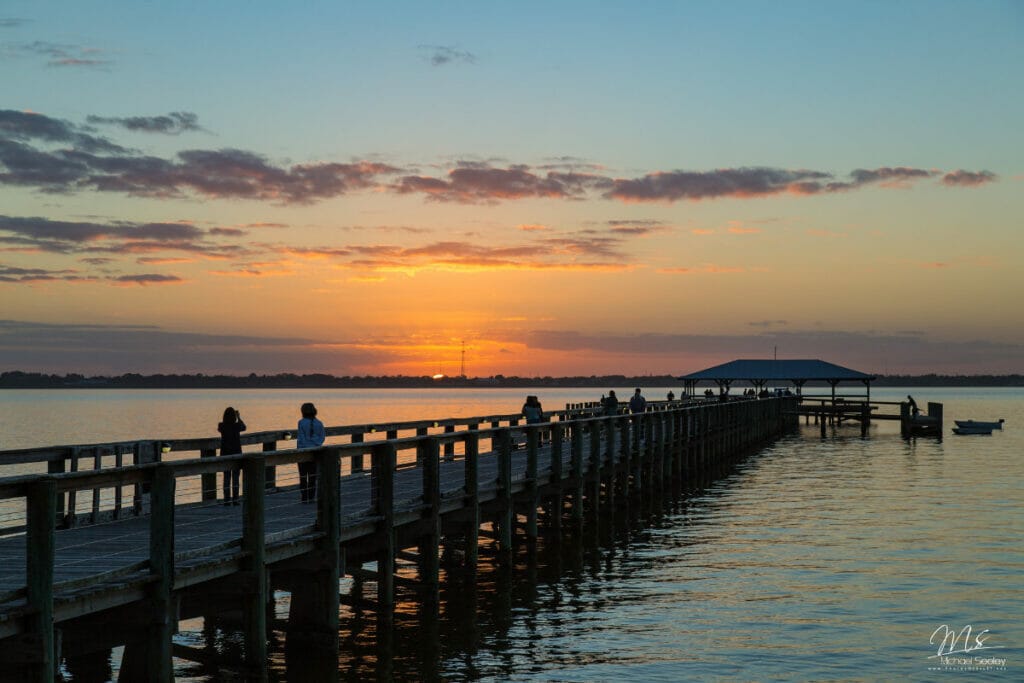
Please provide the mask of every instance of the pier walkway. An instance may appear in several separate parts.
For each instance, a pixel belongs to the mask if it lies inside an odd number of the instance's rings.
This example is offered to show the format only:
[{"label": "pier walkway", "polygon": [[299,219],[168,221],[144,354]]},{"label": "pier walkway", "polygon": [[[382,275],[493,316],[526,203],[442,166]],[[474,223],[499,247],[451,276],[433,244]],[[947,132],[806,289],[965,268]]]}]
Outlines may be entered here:
[{"label": "pier walkway", "polygon": [[[593,523],[618,508],[635,505],[774,438],[796,423],[795,398],[773,398],[704,404],[675,403],[655,406],[645,414],[598,417],[566,409],[540,425],[520,425],[518,415],[327,429],[330,436],[350,435],[351,442],[303,450],[277,450],[277,442],[290,439],[288,431],[248,435],[244,443],[262,443],[263,451],[213,458],[216,439],[135,443],[0,453],[0,465],[46,462],[49,472],[0,479],[0,662],[31,680],[53,680],[58,659],[125,646],[121,680],[173,680],[172,658],[188,651],[172,641],[178,620],[229,609],[242,612],[246,659],[257,677],[266,662],[269,606],[274,589],[292,593],[287,635],[338,648],[339,577],[350,576],[377,583],[373,606],[385,617],[395,606],[396,590],[411,590],[421,602],[437,605],[441,555],[457,557],[462,569],[472,575],[483,536],[491,539],[500,559],[510,559],[514,543],[536,539],[542,529],[555,535]],[[299,462],[316,462],[320,472],[316,504],[300,503],[294,471]],[[237,507],[216,498],[220,476],[231,470],[242,470],[243,494]],[[200,458],[171,459],[175,451],[199,450]],[[397,567],[415,567],[415,580]]]}]

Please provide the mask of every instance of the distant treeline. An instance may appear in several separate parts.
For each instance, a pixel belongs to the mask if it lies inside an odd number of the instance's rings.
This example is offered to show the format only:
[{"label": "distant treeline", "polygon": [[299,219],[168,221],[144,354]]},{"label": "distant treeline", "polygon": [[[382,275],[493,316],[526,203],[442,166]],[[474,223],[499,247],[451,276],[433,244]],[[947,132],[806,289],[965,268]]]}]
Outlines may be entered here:
[{"label": "distant treeline", "polygon": [[[336,376],[325,374],[290,374],[258,375],[254,373],[245,376],[193,374],[166,374],[144,375],[132,373],[109,377],[74,374],[59,375],[11,371],[0,374],[0,388],[48,388],[59,389],[82,388],[153,389],[197,388],[205,389],[222,388],[377,388],[496,387],[593,387],[603,389],[618,387],[675,387],[683,385],[679,379],[670,375],[627,376],[619,375],[560,377],[524,377],[497,375],[483,378],[449,377],[435,379],[429,376]],[[899,386],[903,387],[934,386],[1011,387],[1024,386],[1024,375],[929,375],[880,375],[872,386]],[[737,381],[732,387],[747,385]]]}]

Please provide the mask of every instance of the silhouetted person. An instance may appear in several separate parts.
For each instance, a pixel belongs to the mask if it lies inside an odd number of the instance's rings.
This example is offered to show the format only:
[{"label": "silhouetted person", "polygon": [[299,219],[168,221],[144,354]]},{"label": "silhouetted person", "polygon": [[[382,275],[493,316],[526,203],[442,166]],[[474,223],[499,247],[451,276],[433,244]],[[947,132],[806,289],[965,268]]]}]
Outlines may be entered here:
[{"label": "silhouetted person", "polygon": [[920,412],[915,400],[914,400],[910,394],[907,397],[910,408],[911,409],[912,417],[916,417]]},{"label": "silhouetted person", "polygon": [[[221,435],[220,455],[232,455],[242,453],[240,438],[240,433],[246,430],[246,424],[241,420],[239,411],[229,406],[224,412],[222,420],[218,425],[218,430]],[[222,489],[224,504],[233,503],[237,505],[240,491],[240,468],[224,472]]]},{"label": "silhouetted person", "polygon": [[604,411],[604,415],[609,416],[618,414],[618,400],[614,391],[612,389],[606,398],[602,399]]},{"label": "silhouetted person", "polygon": [[[323,445],[326,435],[323,423],[316,418],[317,410],[312,402],[303,403],[300,409],[302,416],[298,423],[297,430],[297,448],[317,448]],[[298,463],[301,498],[303,503],[312,502],[316,499],[318,462],[314,461]]]},{"label": "silhouetted person", "polygon": [[640,388],[636,388],[634,395],[630,399],[629,404],[630,412],[634,414],[646,412],[646,399],[642,396]]},{"label": "silhouetted person", "polygon": [[667,394],[667,400],[671,402],[675,399],[675,393],[670,390]]},{"label": "silhouetted person", "polygon": [[533,395],[528,395],[522,409],[522,414],[526,420],[527,424],[534,424],[544,422],[543,410],[537,396]]}]

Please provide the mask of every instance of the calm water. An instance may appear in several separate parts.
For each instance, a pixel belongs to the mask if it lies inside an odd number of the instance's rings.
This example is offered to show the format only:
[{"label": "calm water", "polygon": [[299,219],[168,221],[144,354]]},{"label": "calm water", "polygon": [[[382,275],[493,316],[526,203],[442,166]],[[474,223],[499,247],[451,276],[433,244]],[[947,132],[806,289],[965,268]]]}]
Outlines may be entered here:
[{"label": "calm water", "polygon": [[[275,644],[271,674],[275,681],[338,679],[577,681],[652,680],[844,680],[1024,680],[1024,564],[1020,492],[1024,476],[1024,391],[931,388],[913,390],[916,400],[945,403],[946,438],[901,440],[896,423],[876,423],[866,440],[855,426],[830,431],[824,440],[813,425],[742,461],[722,478],[676,499],[647,519],[620,522],[597,540],[540,551],[535,565],[509,575],[485,562],[476,589],[445,589],[439,621],[418,617],[413,606],[398,620],[389,644],[379,645],[372,615],[361,618],[342,608],[343,655],[329,675]],[[516,411],[526,393],[538,393],[546,409],[597,397],[592,390],[564,390],[358,391],[0,392],[0,436],[3,448],[124,439],[211,435],[224,405],[236,405],[252,430],[289,427],[302,400],[315,400],[328,425]],[[238,656],[240,637],[231,625],[183,622],[180,641],[230,659]],[[956,663],[936,657],[941,637],[929,643],[936,629],[969,627],[989,648],[953,655]],[[953,419],[1003,417],[1007,428],[986,438],[949,435]],[[213,671],[181,661],[179,679],[199,681],[227,680]],[[878,389],[873,397],[899,401],[908,391]],[[1005,660],[1005,664],[977,665],[974,658]],[[648,398],[663,398],[667,389],[649,389]],[[287,596],[281,595],[279,610],[287,614]],[[615,388],[621,399],[632,389]]]}]

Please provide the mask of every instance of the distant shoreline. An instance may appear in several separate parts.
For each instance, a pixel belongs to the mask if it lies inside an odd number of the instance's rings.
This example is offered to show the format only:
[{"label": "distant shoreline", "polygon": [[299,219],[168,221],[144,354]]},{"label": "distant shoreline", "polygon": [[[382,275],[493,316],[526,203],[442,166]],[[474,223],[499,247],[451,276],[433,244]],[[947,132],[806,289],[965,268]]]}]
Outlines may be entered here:
[{"label": "distant shoreline", "polygon": [[[408,388],[499,388],[554,387],[602,388],[615,387],[682,387],[682,381],[671,375],[639,376],[612,375],[581,377],[509,377],[498,375],[490,377],[444,377],[384,376],[340,377],[322,374],[297,375],[293,374],[260,375],[252,374],[244,376],[192,374],[168,375],[143,375],[131,373],[117,376],[54,375],[8,371],[0,374],[0,389],[231,389],[244,388],[259,389]],[[1024,375],[928,375],[881,375],[871,384],[875,387],[1024,387]],[[751,386],[743,382],[735,382],[732,388]]]}]

